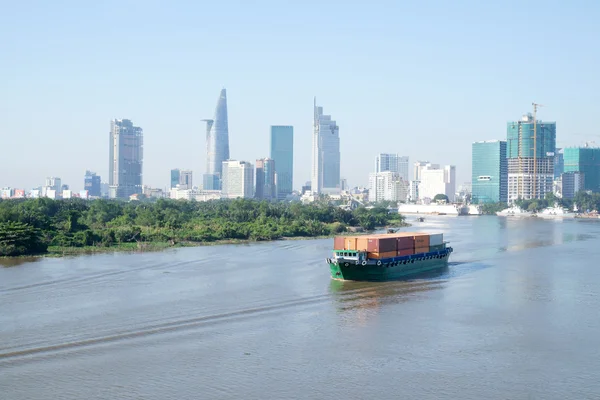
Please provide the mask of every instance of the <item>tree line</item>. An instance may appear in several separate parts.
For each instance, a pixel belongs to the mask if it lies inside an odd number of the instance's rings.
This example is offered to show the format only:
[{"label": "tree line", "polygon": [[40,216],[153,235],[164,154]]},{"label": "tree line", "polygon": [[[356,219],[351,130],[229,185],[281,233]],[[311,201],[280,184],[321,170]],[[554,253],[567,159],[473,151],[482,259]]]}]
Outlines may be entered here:
[{"label": "tree line", "polygon": [[0,255],[7,256],[41,253],[45,252],[49,246],[72,247],[96,246],[109,247],[127,243],[167,242],[172,245],[181,242],[199,243],[226,240],[272,240],[290,237],[311,237],[329,235],[346,231],[350,227],[361,227],[369,231],[379,226],[403,223],[403,218],[397,214],[390,214],[385,207],[361,208],[350,211],[322,202],[306,205],[299,203],[273,203],[248,199],[218,200],[203,202],[162,199],[155,202],[126,202],[99,199],[90,201],[79,199],[57,200],[40,198],[17,200],[0,200]]}]

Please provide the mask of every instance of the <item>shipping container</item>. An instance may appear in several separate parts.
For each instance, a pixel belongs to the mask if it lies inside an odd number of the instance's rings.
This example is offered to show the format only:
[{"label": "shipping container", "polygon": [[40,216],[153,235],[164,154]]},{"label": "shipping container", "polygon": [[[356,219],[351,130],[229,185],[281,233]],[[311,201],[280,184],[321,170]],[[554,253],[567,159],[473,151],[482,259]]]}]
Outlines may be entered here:
[{"label": "shipping container", "polygon": [[429,237],[429,246],[435,246],[443,244],[443,234],[441,233],[437,234],[430,234]]},{"label": "shipping container", "polygon": [[357,238],[355,237],[346,237],[344,243],[344,250],[357,250],[356,247]]},{"label": "shipping container", "polygon": [[365,237],[367,236],[363,237],[358,237],[357,239],[356,246],[356,250],[363,251],[367,251],[368,249],[368,243],[369,237]]},{"label": "shipping container", "polygon": [[397,248],[396,249],[397,243],[397,238],[388,236],[382,237],[372,236],[368,238],[368,242],[367,251],[377,253],[392,252],[391,251],[395,252]]},{"label": "shipping container", "polygon": [[429,251],[429,246],[424,246],[426,247],[416,247],[415,250],[415,254],[426,253],[430,252]]},{"label": "shipping container", "polygon": [[345,250],[344,246],[345,240],[346,237],[341,236],[338,236],[334,237],[334,250]]},{"label": "shipping container", "polygon": [[411,251],[414,250],[415,242],[414,243],[414,238],[410,236],[405,236],[407,237],[398,237],[396,238],[397,242],[397,249],[398,251],[410,249]]},{"label": "shipping container", "polygon": [[414,252],[413,248],[408,248],[410,249],[397,250],[397,256],[405,256],[414,254]]},{"label": "shipping container", "polygon": [[429,249],[432,252],[436,251],[440,251],[444,250],[446,246],[443,244],[438,245],[430,246]]},{"label": "shipping container", "polygon": [[415,248],[420,247],[426,247],[428,248],[430,244],[429,239],[429,235],[427,234],[419,234],[414,236],[415,242]]},{"label": "shipping container", "polygon": [[373,259],[379,259],[396,257],[398,252],[394,251],[390,251],[388,252],[368,252],[368,258]]}]

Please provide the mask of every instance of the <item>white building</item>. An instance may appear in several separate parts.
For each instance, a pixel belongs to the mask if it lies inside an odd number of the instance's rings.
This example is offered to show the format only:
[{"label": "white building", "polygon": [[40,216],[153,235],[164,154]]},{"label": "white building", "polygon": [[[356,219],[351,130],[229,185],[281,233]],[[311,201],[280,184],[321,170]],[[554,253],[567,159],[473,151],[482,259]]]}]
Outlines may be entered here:
[{"label": "white building", "polygon": [[427,168],[436,169],[440,169],[440,165],[438,164],[433,164],[428,161],[418,161],[414,163],[413,178],[413,180],[418,181],[422,180],[421,179],[421,172],[422,170]]},{"label": "white building", "polygon": [[226,198],[254,198],[254,168],[252,163],[244,161],[229,160],[223,161],[222,174],[222,196]]},{"label": "white building", "polygon": [[315,97],[314,111],[312,154],[311,189],[313,193],[335,194],[339,193],[341,189],[340,164],[340,151],[339,128],[329,115],[323,115],[323,107],[317,107]]},{"label": "white building", "polygon": [[419,187],[420,181],[418,180],[412,180],[411,182],[410,180],[409,191],[409,199],[414,202],[418,200],[419,198]]},{"label": "white building", "polygon": [[373,173],[369,175],[369,202],[377,202],[385,200],[390,201],[399,201],[406,202],[408,194],[408,182],[402,179],[399,173],[388,171],[383,172]]},{"label": "white building", "polygon": [[456,189],[455,166],[448,165],[440,169],[438,165],[429,165],[420,168],[420,183],[418,188],[419,192],[419,199],[423,200],[427,198],[432,200],[437,194],[445,194],[452,203],[455,199]]},{"label": "white building", "polygon": [[48,190],[54,190],[56,195],[60,196],[62,192],[62,185],[61,178],[57,177],[47,177],[45,183],[46,190],[45,192],[46,194]]},{"label": "white building", "polygon": [[376,173],[388,171],[399,173],[400,177],[406,182],[410,181],[409,180],[408,174],[409,158],[406,156],[400,156],[397,154],[384,153],[380,153],[376,159]]}]

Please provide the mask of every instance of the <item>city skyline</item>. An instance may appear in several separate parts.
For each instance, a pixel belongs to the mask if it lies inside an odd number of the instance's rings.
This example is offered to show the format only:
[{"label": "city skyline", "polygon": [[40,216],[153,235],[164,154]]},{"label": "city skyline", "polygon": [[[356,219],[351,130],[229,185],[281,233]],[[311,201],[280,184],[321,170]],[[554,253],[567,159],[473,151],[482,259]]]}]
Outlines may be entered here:
[{"label": "city skyline", "polygon": [[[17,149],[0,157],[2,186],[30,188],[42,185],[46,176],[59,176],[76,189],[82,189],[85,169],[92,169],[107,182],[106,124],[112,117],[130,118],[145,129],[144,183],[153,187],[168,187],[165,172],[178,165],[194,170],[199,184],[206,165],[205,119],[214,109],[215,96],[222,87],[228,87],[229,128],[232,133],[232,157],[251,161],[266,155],[270,124],[294,125],[296,162],[294,166],[295,189],[312,178],[302,162],[311,155],[311,101],[315,94],[343,129],[341,174],[353,186],[366,186],[374,155],[383,152],[396,152],[446,165],[456,165],[457,182],[469,181],[471,171],[470,144],[477,140],[505,137],[505,124],[528,109],[533,100],[544,104],[539,117],[560,123],[557,147],[579,146],[595,139],[598,133],[591,131],[600,83],[596,78],[600,57],[597,43],[589,39],[600,33],[595,20],[600,4],[588,3],[584,9],[535,1],[520,5],[517,15],[512,5],[491,3],[477,4],[443,2],[403,4],[390,1],[376,1],[368,8],[355,4],[318,4],[323,15],[337,15],[326,26],[311,17],[313,3],[298,3],[285,8],[241,3],[232,8],[228,3],[128,6],[109,0],[96,5],[93,14],[72,6],[59,14],[51,3],[37,2],[33,9],[18,2],[8,3],[0,16],[0,34],[11,39],[0,44],[0,50],[9,62],[0,65],[0,75],[6,77],[0,96],[0,148]],[[545,39],[530,46],[515,45],[525,39],[524,25]],[[210,38],[224,20],[229,35]],[[539,54],[552,54],[553,63],[531,55],[533,50]],[[260,10],[251,26],[247,21],[248,12]],[[313,62],[334,57],[339,63]],[[514,59],[531,59],[527,64],[514,63]],[[145,22],[134,27],[133,20]],[[408,63],[404,54],[413,54]]]}]

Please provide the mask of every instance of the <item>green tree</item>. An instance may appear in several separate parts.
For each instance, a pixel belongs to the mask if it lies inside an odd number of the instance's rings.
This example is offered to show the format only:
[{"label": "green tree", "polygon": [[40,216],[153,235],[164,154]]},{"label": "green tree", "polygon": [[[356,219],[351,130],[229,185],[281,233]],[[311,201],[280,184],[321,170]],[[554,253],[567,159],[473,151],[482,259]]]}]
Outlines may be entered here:
[{"label": "green tree", "polygon": [[449,202],[449,197],[444,194],[436,194],[433,199],[434,202],[441,201]]},{"label": "green tree", "polygon": [[41,239],[39,230],[28,224],[12,221],[10,222],[0,222],[0,256],[10,256],[29,255],[43,253],[47,251],[47,245]]}]

